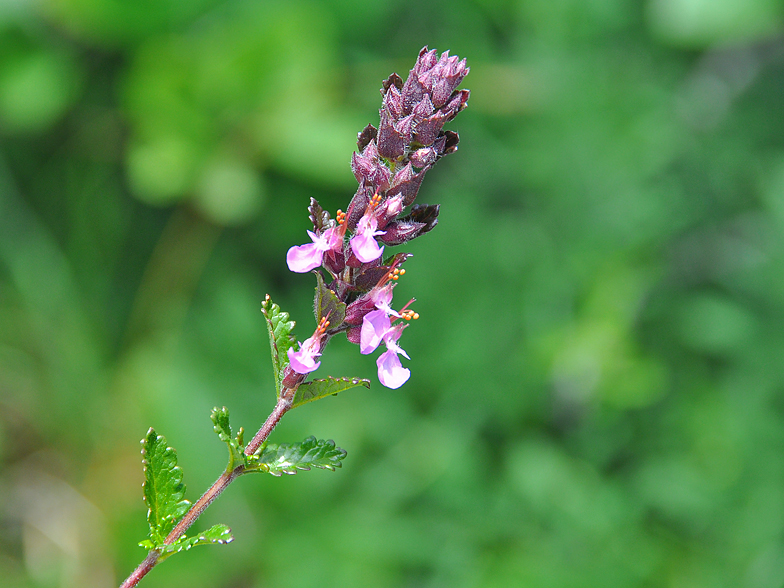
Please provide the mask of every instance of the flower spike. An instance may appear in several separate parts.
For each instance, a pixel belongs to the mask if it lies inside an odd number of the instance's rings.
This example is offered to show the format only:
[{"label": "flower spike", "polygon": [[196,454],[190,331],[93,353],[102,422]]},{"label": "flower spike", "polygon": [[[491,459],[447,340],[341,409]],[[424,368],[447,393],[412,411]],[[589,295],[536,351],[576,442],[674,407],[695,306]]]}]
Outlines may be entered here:
[{"label": "flower spike", "polygon": [[[384,261],[384,248],[403,244],[429,232],[438,224],[439,205],[415,204],[424,176],[439,159],[456,151],[459,139],[457,133],[443,130],[444,125],[466,107],[470,91],[457,89],[469,70],[464,59],[424,47],[405,81],[395,73],[382,82],[379,126],[368,125],[357,135],[357,152],[352,154],[351,169],[359,185],[345,212],[338,210],[334,220],[312,199],[309,209],[314,231],[308,233],[312,242],[291,248],[286,256],[289,269],[301,273],[317,269],[318,281],[315,309],[317,321],[324,307],[332,309],[330,317],[335,323],[327,328],[322,320],[313,336],[302,343],[298,351],[287,350],[291,368],[284,378],[284,385],[292,387],[302,382],[304,375],[318,368],[322,349],[333,335],[344,331],[349,341],[359,345],[361,354],[371,354],[383,343],[387,349],[377,359],[378,378],[385,387],[397,388],[409,379],[410,371],[402,366],[400,356],[409,358],[398,342],[408,322],[420,316],[408,307],[413,299],[397,312],[392,305],[393,290],[405,270],[399,267],[411,254],[399,252]],[[327,272],[331,278],[328,282],[318,268]]]}]

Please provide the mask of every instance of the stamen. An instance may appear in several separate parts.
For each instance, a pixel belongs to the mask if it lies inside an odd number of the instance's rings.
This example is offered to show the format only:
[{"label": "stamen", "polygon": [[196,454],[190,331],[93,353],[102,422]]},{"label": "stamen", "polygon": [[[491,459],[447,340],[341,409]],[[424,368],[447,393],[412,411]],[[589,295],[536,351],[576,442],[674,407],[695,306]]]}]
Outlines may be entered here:
[{"label": "stamen", "polygon": [[372,210],[379,206],[383,198],[378,192],[374,192],[373,196],[371,197],[369,202],[367,206],[366,213],[364,214],[369,214]]},{"label": "stamen", "polygon": [[405,310],[400,313],[402,318],[407,321],[419,319],[419,313],[417,313],[412,310]]},{"label": "stamen", "polygon": [[336,218],[338,225],[342,225],[345,221],[346,217],[346,213],[339,209],[338,209],[336,214]]},{"label": "stamen", "polygon": [[[412,298],[399,312],[404,319],[406,314],[411,314],[411,318],[418,318],[418,313],[414,313],[414,311],[407,309],[414,301],[415,303],[415,298]],[[411,320],[410,318],[405,320]]]},{"label": "stamen", "polygon": [[316,335],[323,335],[326,331],[330,324],[326,317],[322,317],[316,330]]}]

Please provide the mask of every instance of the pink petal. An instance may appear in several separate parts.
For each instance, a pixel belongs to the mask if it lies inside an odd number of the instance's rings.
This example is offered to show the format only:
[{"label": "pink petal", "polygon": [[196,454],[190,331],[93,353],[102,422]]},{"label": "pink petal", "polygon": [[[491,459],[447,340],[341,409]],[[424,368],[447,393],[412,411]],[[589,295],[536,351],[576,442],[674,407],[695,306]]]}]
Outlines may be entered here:
[{"label": "pink petal", "polygon": [[308,374],[311,372],[316,371],[321,364],[321,362],[315,360],[313,353],[304,348],[303,348],[296,352],[291,346],[286,352],[289,357],[289,364],[293,370],[299,374]]},{"label": "pink petal", "polygon": [[373,261],[381,257],[384,247],[380,247],[371,233],[365,234],[357,234],[352,237],[350,241],[351,248],[356,256],[361,262],[366,263]]},{"label": "pink petal", "polygon": [[377,360],[378,372],[379,381],[386,387],[393,389],[397,389],[409,379],[410,375],[410,370],[403,367],[397,355],[392,350],[388,350],[381,355]]},{"label": "pink petal", "polygon": [[292,247],[288,250],[286,259],[289,269],[294,272],[301,273],[307,272],[318,267],[322,264],[323,256],[323,252],[316,243],[312,243],[299,246]]},{"label": "pink petal", "polygon": [[374,351],[378,347],[382,340],[385,333],[389,330],[391,325],[389,318],[383,310],[375,310],[366,314],[363,320],[360,337],[360,352],[363,354],[368,354]]}]

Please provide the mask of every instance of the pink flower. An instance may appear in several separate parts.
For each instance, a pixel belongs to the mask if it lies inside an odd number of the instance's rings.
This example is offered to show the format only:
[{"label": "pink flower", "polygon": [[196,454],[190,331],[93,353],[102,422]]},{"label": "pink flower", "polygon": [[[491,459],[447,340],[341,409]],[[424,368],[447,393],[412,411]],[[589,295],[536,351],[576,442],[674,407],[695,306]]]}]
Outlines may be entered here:
[{"label": "pink flower", "polygon": [[365,354],[372,353],[379,345],[383,339],[384,335],[391,329],[391,323],[387,313],[380,309],[367,313],[363,319],[360,337],[360,353]]},{"label": "pink flower", "polygon": [[403,355],[406,359],[410,359],[406,352],[396,343],[399,338],[405,325],[398,323],[387,331],[383,338],[385,344],[388,349],[377,359],[378,373],[379,381],[386,387],[393,389],[397,389],[409,379],[410,375],[410,370],[402,367],[398,354]]},{"label": "pink flower", "polygon": [[294,272],[301,273],[307,272],[322,265],[324,254],[328,251],[339,251],[343,243],[342,236],[339,232],[337,227],[328,228],[323,234],[318,235],[310,231],[307,231],[313,243],[291,247],[287,253],[287,263],[290,270]]},{"label": "pink flower", "polygon": [[[397,354],[391,349],[389,349],[377,358],[378,374],[379,381],[386,387],[392,389],[397,389],[409,379],[410,375],[410,369],[403,368]],[[404,356],[409,357],[403,352]]]},{"label": "pink flower", "polygon": [[361,262],[366,263],[373,261],[379,258],[382,254],[384,247],[380,247],[375,239],[376,235],[383,234],[383,231],[378,231],[378,221],[372,210],[365,213],[359,221],[354,235],[350,240],[351,247],[355,255]]},{"label": "pink flower", "polygon": [[388,282],[387,284],[380,288],[372,290],[370,294],[371,298],[377,309],[384,311],[387,316],[393,316],[400,318],[401,316],[398,312],[391,308],[390,304],[393,296],[393,291],[394,282]]},{"label": "pink flower", "polygon": [[398,388],[410,378],[410,370],[402,367],[398,354],[410,359],[406,353],[397,343],[406,325],[400,323],[393,325],[384,310],[379,309],[368,313],[364,318],[360,338],[360,350],[362,354],[368,354],[374,351],[379,345],[383,341],[387,349],[377,360],[379,381],[385,386],[392,389]]},{"label": "pink flower", "polygon": [[320,361],[315,361],[315,358],[320,356],[320,334],[316,334],[303,342],[300,347],[299,351],[294,351],[292,347],[287,350],[290,366],[294,371],[300,374],[306,374],[316,370],[320,365]]}]

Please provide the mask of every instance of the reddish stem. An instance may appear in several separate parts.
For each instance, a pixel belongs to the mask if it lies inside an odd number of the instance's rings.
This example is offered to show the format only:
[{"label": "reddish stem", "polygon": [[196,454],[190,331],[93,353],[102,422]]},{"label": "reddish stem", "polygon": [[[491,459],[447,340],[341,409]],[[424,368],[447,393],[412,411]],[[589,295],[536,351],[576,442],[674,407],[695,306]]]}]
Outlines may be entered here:
[{"label": "reddish stem", "polygon": [[[245,472],[242,465],[229,472],[224,472],[206,492],[197,500],[164,540],[164,545],[170,545],[177,541],[195,522],[202,513],[214,500],[218,498],[231,482]],[[260,429],[245,449],[245,455],[252,455],[268,437],[281,418],[291,407],[296,389],[284,388],[280,398],[274,409]],[[121,584],[120,588],[133,588],[158,563],[161,553],[156,550],[152,550],[127,579]]]}]

